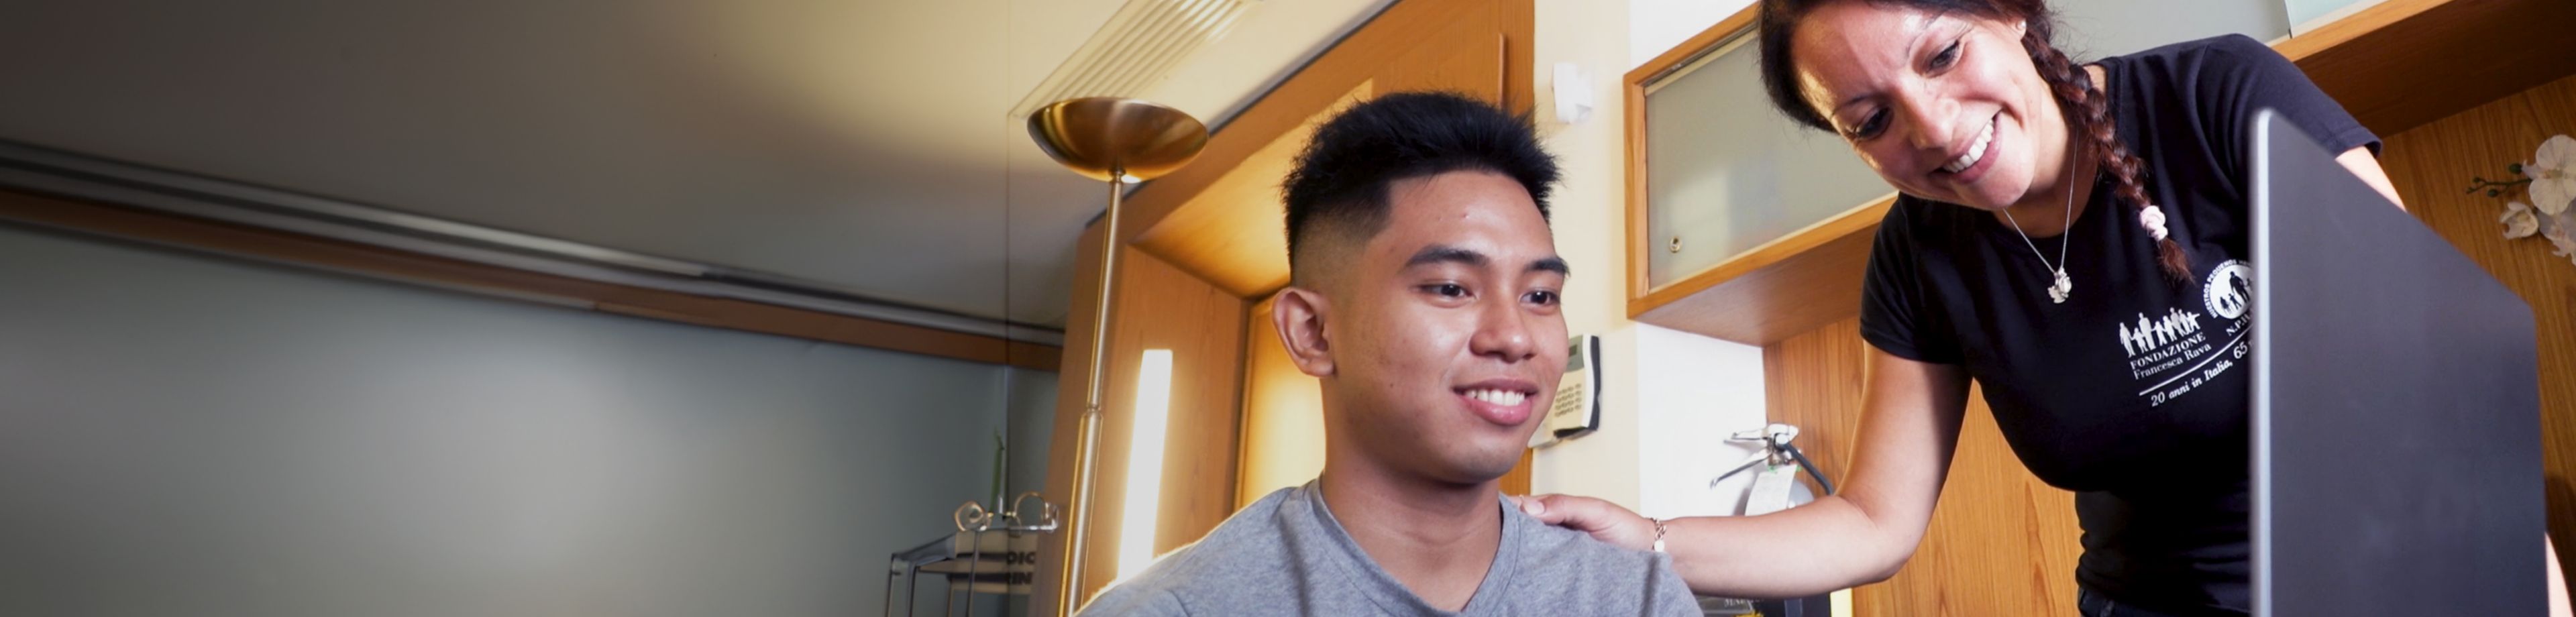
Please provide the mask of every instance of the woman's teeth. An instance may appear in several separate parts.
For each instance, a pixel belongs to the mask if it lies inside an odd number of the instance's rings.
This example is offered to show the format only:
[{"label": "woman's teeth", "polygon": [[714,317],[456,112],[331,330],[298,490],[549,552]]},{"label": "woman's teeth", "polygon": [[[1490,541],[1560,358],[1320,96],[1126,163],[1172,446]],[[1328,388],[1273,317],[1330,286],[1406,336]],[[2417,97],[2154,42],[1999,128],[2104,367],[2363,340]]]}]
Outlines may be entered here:
[{"label": "woman's teeth", "polygon": [[1941,169],[1946,172],[1957,173],[1979,162],[1985,154],[1993,138],[1994,127],[1995,123],[1991,118],[1981,131],[1978,136],[1970,145],[1966,153],[1944,165]]},{"label": "woman's teeth", "polygon": [[1482,389],[1468,391],[1465,396],[1480,401],[1506,406],[1518,405],[1525,400],[1525,394],[1515,391]]}]

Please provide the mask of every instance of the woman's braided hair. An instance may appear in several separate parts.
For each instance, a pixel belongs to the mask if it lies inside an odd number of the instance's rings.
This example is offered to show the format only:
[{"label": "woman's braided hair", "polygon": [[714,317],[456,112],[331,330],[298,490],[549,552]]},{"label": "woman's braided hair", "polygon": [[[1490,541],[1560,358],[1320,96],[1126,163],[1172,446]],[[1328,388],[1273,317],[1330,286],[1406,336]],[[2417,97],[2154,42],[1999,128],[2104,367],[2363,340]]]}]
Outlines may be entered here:
[{"label": "woman's braided hair", "polygon": [[[2095,86],[2084,68],[2052,44],[2055,18],[2043,0],[1761,0],[1758,19],[1759,67],[1767,91],[1775,106],[1791,119],[1819,130],[1834,131],[1833,124],[1809,103],[1799,90],[1799,77],[1791,51],[1792,38],[1799,22],[1816,7],[1835,1],[1863,1],[1874,5],[1907,7],[1934,13],[1953,13],[2027,24],[2021,44],[2059,104],[2071,137],[2087,140],[2083,152],[2096,157],[2115,182],[2114,198],[2143,215],[2153,204],[2144,187],[2145,164],[2119,137],[2106,95]],[[2190,280],[2190,259],[2179,244],[2169,237],[2158,238],[2157,261],[2167,276],[2177,281]]]}]

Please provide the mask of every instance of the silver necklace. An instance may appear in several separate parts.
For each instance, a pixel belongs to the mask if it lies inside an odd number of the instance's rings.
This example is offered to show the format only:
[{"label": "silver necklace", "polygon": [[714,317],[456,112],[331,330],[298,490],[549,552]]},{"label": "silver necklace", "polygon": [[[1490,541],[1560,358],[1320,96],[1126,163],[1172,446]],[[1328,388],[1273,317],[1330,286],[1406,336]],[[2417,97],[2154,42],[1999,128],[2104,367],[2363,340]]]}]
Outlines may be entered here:
[{"label": "silver necklace", "polygon": [[2071,280],[2065,269],[2066,263],[2066,249],[2070,241],[2072,218],[2071,209],[2075,183],[2071,175],[2073,165],[2070,160],[2068,196],[2066,202],[2066,217],[2059,237],[2061,241],[2061,255],[2053,266],[2013,218],[2008,207],[2003,211],[2016,232],[2032,250],[2034,254],[2053,275],[2052,283],[2047,290],[2053,302],[2062,304],[2068,298],[2072,288]]}]

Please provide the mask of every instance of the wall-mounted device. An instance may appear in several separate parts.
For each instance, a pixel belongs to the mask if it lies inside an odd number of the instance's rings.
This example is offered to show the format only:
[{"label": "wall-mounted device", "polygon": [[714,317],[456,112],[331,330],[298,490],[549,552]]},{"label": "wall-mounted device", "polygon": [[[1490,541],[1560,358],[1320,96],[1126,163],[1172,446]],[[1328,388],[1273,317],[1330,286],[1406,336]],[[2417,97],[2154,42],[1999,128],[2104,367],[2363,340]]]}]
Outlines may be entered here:
[{"label": "wall-mounted device", "polygon": [[1534,448],[1543,447],[1598,430],[1600,419],[1600,393],[1602,389],[1600,337],[1592,335],[1577,335],[1571,340],[1568,364],[1560,380],[1559,387],[1539,430],[1533,433],[1529,445]]}]

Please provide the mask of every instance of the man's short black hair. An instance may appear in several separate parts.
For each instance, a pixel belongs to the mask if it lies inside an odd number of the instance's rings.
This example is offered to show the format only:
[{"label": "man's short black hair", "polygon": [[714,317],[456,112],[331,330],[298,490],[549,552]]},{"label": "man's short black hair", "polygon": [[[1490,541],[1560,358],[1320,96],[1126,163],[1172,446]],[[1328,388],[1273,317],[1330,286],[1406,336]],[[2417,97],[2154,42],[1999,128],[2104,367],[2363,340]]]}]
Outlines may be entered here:
[{"label": "man's short black hair", "polygon": [[1546,220],[1549,194],[1560,173],[1554,157],[1541,148],[1531,122],[1484,101],[1461,94],[1442,92],[1405,92],[1385,95],[1350,108],[1318,128],[1283,183],[1288,246],[1293,280],[1307,279],[1297,266],[1319,234],[1348,234],[1360,240],[1372,236],[1386,224],[1390,186],[1398,181],[1456,171],[1486,171],[1508,176],[1522,185]]}]

